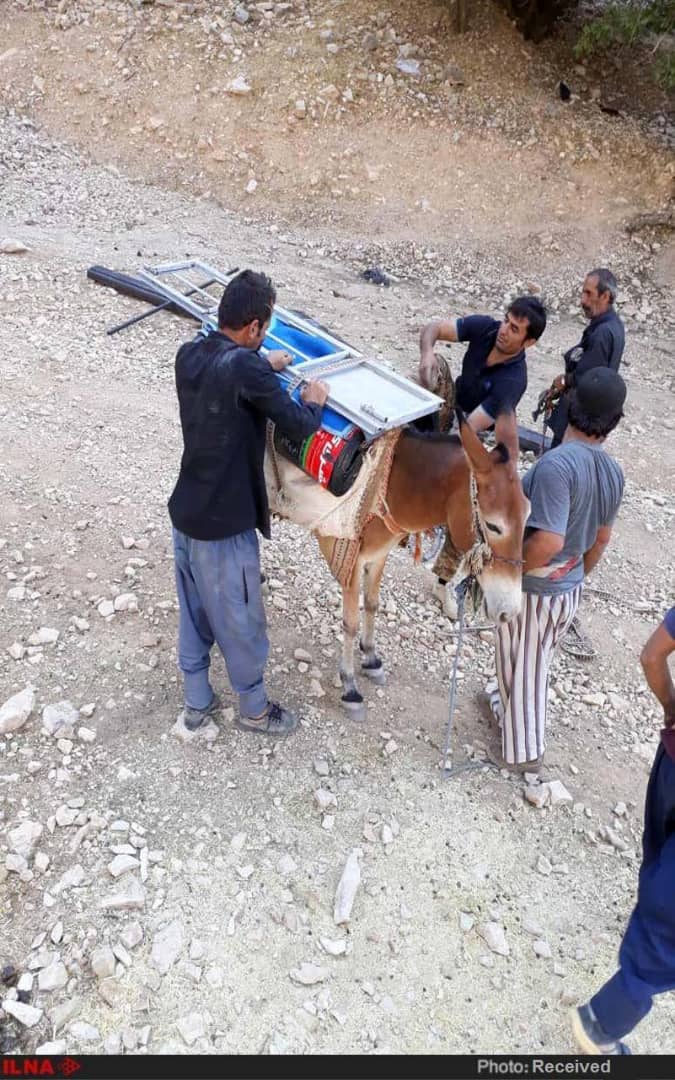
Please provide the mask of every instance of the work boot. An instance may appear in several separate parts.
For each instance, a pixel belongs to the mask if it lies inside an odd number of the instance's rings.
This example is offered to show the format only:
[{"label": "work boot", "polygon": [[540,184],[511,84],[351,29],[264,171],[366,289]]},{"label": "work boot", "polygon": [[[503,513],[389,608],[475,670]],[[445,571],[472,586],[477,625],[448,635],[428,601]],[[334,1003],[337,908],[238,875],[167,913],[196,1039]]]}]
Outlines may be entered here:
[{"label": "work boot", "polygon": [[197,709],[186,705],[183,710],[182,716],[185,727],[190,731],[195,731],[207,724],[210,718],[222,708],[222,702],[219,696],[215,692],[210,703],[205,709]]},{"label": "work boot", "polygon": [[273,736],[282,736],[291,734],[297,728],[298,720],[296,714],[276,703],[269,703],[265,713],[260,717],[250,717],[241,715],[235,719],[236,725],[243,730]]},{"label": "work boot", "polygon": [[625,1043],[608,1035],[601,1026],[594,1013],[590,1003],[572,1009],[570,1014],[574,1036],[578,1046],[583,1053],[591,1055],[630,1055],[631,1051]]}]

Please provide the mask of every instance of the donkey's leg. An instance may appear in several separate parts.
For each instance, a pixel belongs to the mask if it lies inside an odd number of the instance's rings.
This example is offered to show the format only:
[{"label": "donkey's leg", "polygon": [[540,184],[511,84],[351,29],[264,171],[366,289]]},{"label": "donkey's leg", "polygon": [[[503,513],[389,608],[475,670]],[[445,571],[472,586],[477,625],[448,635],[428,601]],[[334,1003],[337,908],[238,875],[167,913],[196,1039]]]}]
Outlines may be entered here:
[{"label": "donkey's leg", "polygon": [[365,611],[364,626],[364,632],[361,641],[361,649],[364,654],[361,666],[363,673],[377,683],[383,683],[385,678],[382,662],[375,652],[375,622],[378,610],[380,589],[387,553],[364,566],[364,607]]},{"label": "donkey's leg", "polygon": [[342,704],[356,719],[363,719],[365,715],[364,700],[357,687],[354,670],[354,647],[359,628],[359,601],[361,582],[361,571],[362,563],[360,558],[355,566],[350,585],[343,589],[343,647],[339,670],[340,677],[343,685]]}]

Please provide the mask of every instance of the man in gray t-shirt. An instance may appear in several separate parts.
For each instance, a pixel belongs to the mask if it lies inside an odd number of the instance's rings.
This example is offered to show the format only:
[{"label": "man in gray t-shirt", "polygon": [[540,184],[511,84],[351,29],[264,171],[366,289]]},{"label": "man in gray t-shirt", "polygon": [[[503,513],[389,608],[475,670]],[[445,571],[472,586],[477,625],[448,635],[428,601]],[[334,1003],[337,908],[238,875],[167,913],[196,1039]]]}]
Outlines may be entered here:
[{"label": "man in gray t-shirt", "polygon": [[573,620],[579,604],[584,576],[592,571],[604,553],[623,494],[623,470],[603,448],[604,440],[620,421],[626,394],[624,379],[608,368],[596,368],[584,375],[570,397],[569,423],[562,445],[546,454],[525,476],[522,487],[531,504],[523,548],[523,601],[520,615],[496,628],[497,685],[489,691],[491,709],[501,728],[504,765],[538,769],[544,752],[548,674],[553,653]]}]

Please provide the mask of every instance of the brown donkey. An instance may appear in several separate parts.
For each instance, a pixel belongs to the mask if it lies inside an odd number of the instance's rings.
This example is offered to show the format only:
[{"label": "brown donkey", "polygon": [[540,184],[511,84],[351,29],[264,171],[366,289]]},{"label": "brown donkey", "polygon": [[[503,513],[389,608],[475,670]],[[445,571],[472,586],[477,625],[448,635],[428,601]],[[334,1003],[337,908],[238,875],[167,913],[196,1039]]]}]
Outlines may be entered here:
[{"label": "brown donkey", "polygon": [[[339,670],[343,686],[342,705],[359,718],[364,715],[363,698],[358,689],[354,672],[354,645],[359,626],[359,599],[363,572],[365,620],[361,644],[363,673],[378,683],[385,681],[382,662],[375,652],[374,631],[381,580],[387,556],[406,534],[418,533],[445,524],[459,560],[466,553],[473,553],[472,565],[483,591],[488,617],[499,621],[513,617],[521,608],[522,543],[529,507],[517,473],[518,439],[515,414],[500,415],[496,423],[497,446],[489,452],[460,414],[460,436],[422,434],[407,428],[397,443],[386,496],[388,516],[373,518],[364,530],[358,558],[349,586],[343,590],[343,651]],[[318,537],[321,550],[328,559],[334,540]]]}]

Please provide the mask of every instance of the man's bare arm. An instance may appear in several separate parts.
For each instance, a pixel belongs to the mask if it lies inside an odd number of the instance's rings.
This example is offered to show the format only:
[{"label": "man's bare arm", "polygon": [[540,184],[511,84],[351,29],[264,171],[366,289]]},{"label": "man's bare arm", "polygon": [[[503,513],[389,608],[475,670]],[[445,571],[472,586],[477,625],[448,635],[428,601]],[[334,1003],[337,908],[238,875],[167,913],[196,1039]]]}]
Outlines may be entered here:
[{"label": "man's bare arm", "polygon": [[435,389],[438,375],[437,363],[434,353],[434,346],[439,341],[458,342],[456,319],[449,320],[435,320],[426,324],[420,332],[420,357],[419,374],[422,385],[429,389]]},{"label": "man's bare arm", "polygon": [[536,529],[525,541],[523,547],[523,557],[524,561],[523,572],[525,575],[532,570],[545,566],[564,548],[564,537],[557,533]]},{"label": "man's bare arm", "polygon": [[468,424],[476,433],[487,429],[493,426],[495,422],[494,418],[481,406],[479,406],[471,412],[467,418]]},{"label": "man's bare arm", "polygon": [[595,542],[592,546],[584,555],[584,574],[587,575],[592,571],[602,558],[607,547],[611,536],[611,527],[607,526],[601,526],[598,531]]},{"label": "man's bare arm", "polygon": [[662,623],[651,636],[644,647],[640,657],[642,666],[648,685],[663,707],[666,726],[672,726],[675,722],[675,688],[668,664],[668,658],[675,649],[675,640]]}]

